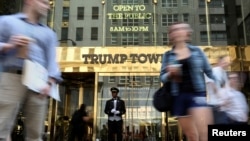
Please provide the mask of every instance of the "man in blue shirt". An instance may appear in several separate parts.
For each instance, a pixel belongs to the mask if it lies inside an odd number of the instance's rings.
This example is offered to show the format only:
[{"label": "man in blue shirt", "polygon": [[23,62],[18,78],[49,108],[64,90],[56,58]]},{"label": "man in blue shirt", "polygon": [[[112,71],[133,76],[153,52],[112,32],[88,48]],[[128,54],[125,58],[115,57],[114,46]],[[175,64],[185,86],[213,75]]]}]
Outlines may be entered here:
[{"label": "man in blue shirt", "polygon": [[[20,108],[22,108],[25,117],[26,141],[42,141],[42,134],[44,130],[44,121],[47,114],[48,98],[51,87],[54,83],[61,82],[62,80],[58,65],[56,61],[56,54],[57,38],[55,33],[49,28],[47,26],[40,23],[41,18],[46,16],[50,7],[49,0],[24,0],[23,10],[21,13],[0,17],[0,55],[2,56],[1,65],[3,68],[0,81],[0,133],[0,141],[5,141],[10,134],[14,123],[15,118]],[[46,68],[48,72],[48,83],[46,86],[42,87],[39,93],[30,90],[25,86],[21,82],[24,58],[34,61]],[[22,51],[20,55],[20,51]]]}]

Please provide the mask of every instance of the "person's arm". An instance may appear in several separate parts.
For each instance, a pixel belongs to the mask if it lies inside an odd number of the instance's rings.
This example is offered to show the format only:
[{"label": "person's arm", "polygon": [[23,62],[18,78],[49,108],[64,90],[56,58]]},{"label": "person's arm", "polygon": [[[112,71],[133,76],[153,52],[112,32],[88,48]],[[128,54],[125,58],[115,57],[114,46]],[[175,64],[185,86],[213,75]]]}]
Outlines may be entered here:
[{"label": "person's arm", "polygon": [[124,103],[123,99],[121,105],[122,103],[121,108],[122,106],[121,111],[121,113],[120,111],[121,115],[126,113],[125,101]]},{"label": "person's arm", "polygon": [[202,50],[198,48],[200,52],[200,53],[202,56],[204,65],[203,66],[203,70],[204,72],[207,76],[208,77],[214,81],[215,82],[216,81],[214,76],[213,73],[212,68],[208,60],[206,55],[205,54]]},{"label": "person's arm", "polygon": [[91,119],[87,114],[86,112],[83,117],[82,116],[83,121],[87,122],[91,120]]},{"label": "person's arm", "polygon": [[213,80],[209,78],[208,78],[206,74],[204,74],[205,82],[207,86],[207,88],[211,88],[212,92],[216,94],[217,92],[217,88],[214,80]]},{"label": "person's arm", "polygon": [[[1,53],[4,49],[6,45],[6,43],[4,41],[4,31],[5,29],[4,28],[0,28],[0,51]],[[0,19],[0,27],[5,27],[5,26],[3,22],[3,18],[1,16]]]},{"label": "person's arm", "polygon": [[111,112],[109,108],[109,101],[106,101],[104,112],[105,114],[109,115]]},{"label": "person's arm", "polygon": [[[14,44],[0,42],[0,52],[4,52],[11,49],[16,48],[12,45]],[[1,31],[0,30],[0,32],[1,32]]]},{"label": "person's arm", "polygon": [[57,38],[55,33],[51,31],[51,35],[50,42],[49,42],[47,47],[46,50],[47,64],[47,68],[49,76],[49,82],[47,83],[58,83],[62,81],[61,74],[58,63],[57,64],[56,55],[56,48],[58,45],[58,43]]},{"label": "person's arm", "polygon": [[1,16],[3,17],[0,17],[0,27],[3,27],[1,28],[0,29],[0,53],[5,52],[6,50],[14,48],[14,46],[12,44],[8,43],[8,39],[6,38],[8,38],[6,34],[7,34],[9,30],[8,31],[8,27],[5,22],[6,21],[5,16]]},{"label": "person's arm", "polygon": [[209,79],[210,79],[209,85],[210,85],[213,90],[214,93],[216,94],[218,92],[216,83],[216,79],[213,72],[212,68],[204,52],[201,51],[201,53],[204,59],[204,72],[208,78]]},{"label": "person's arm", "polygon": [[165,83],[170,80],[168,80],[169,74],[167,71],[168,60],[168,56],[169,52],[165,52],[162,57],[162,61],[160,73],[160,78],[161,82]]},{"label": "person's arm", "polygon": [[231,93],[228,87],[223,87],[221,88],[220,88],[216,94],[216,95],[218,99],[217,98],[218,104],[219,105],[225,107],[230,106],[231,100],[231,95],[230,97]]}]

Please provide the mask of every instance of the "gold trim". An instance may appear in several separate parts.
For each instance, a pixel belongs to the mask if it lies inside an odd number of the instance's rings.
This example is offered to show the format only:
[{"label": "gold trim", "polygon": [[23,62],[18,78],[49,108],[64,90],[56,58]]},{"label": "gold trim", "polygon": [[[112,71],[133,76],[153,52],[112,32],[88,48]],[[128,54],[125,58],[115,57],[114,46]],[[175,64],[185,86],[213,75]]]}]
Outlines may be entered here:
[{"label": "gold trim", "polygon": [[[156,63],[150,63],[148,60],[144,63],[139,63],[139,61],[133,62],[130,56],[132,54],[145,54],[143,55],[152,54],[162,54],[166,51],[171,49],[170,47],[162,46],[155,46],[157,47],[151,46],[145,47],[145,46],[138,47],[57,47],[57,59],[60,65],[62,72],[97,72],[104,73],[108,72],[127,73],[133,72],[134,73],[156,73],[160,72],[161,60],[158,59]],[[239,61],[243,61],[246,69],[250,67],[245,66],[249,65],[250,57],[250,46],[245,47],[227,46],[218,46],[214,47],[210,46],[202,46],[200,47],[207,56],[210,63],[212,64],[216,63],[218,56],[223,55],[229,55],[233,62],[230,70],[236,71],[243,69],[239,67]],[[111,56],[122,54],[127,56],[126,62],[118,63],[114,64],[110,63],[99,64],[95,63],[90,64],[90,59],[87,59],[87,63],[84,64],[84,58],[82,58],[82,55],[104,55],[109,54],[113,55]],[[239,51],[242,53],[243,58],[236,57]]]},{"label": "gold trim", "polygon": [[99,79],[98,75],[99,77],[98,73],[95,73],[95,80],[94,95],[94,106],[93,119],[94,117],[93,122],[93,132],[94,130],[92,138],[93,141],[96,139],[97,123],[97,111],[98,105],[97,107],[98,103],[97,105],[98,99],[98,86],[97,88],[98,84],[98,80],[99,82],[98,77]]},{"label": "gold trim", "polygon": [[159,76],[159,72],[155,73],[141,73],[143,72],[139,73],[126,73],[128,72],[122,73],[117,73],[111,72],[113,73],[99,73],[99,76]]}]

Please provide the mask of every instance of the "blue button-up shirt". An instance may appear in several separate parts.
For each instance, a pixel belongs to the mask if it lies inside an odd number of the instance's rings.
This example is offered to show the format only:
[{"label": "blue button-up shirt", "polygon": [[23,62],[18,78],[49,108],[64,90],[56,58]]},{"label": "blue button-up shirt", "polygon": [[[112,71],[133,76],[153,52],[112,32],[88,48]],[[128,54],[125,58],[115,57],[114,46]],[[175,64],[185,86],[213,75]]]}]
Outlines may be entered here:
[{"label": "blue button-up shirt", "polygon": [[2,49],[4,44],[8,43],[8,40],[9,42],[11,36],[16,35],[25,35],[35,40],[29,44],[29,48],[28,59],[38,62],[40,64],[48,70],[49,77],[53,78],[60,82],[61,80],[62,82],[61,73],[59,67],[56,61],[56,48],[58,44],[57,38],[55,32],[45,25],[41,24],[42,23],[34,24],[27,22],[27,17],[26,15],[22,13],[18,13],[18,14],[9,15],[0,17],[0,56],[2,56],[2,60],[1,61],[3,68],[7,68],[12,67],[19,68],[21,69],[23,65],[23,59],[21,59],[16,57],[17,49],[13,49],[6,52],[1,52]]},{"label": "blue button-up shirt", "polygon": [[[211,67],[207,59],[207,58],[201,49],[195,46],[189,45],[190,44],[187,45],[191,53],[191,59],[192,63],[190,63],[189,72],[191,72],[191,77],[195,92],[204,92],[206,91],[206,87],[204,77],[204,73],[210,78],[214,80],[215,80],[213,75]],[[177,62],[176,61],[176,55],[173,50],[171,50],[163,54],[162,60],[162,64],[161,68],[160,77],[161,82],[165,83],[165,82],[169,81],[168,76],[169,75],[166,69],[167,65],[175,63],[179,63]],[[171,86],[171,93],[174,95],[178,95],[178,91],[179,92],[177,83],[176,83],[172,81]]]}]

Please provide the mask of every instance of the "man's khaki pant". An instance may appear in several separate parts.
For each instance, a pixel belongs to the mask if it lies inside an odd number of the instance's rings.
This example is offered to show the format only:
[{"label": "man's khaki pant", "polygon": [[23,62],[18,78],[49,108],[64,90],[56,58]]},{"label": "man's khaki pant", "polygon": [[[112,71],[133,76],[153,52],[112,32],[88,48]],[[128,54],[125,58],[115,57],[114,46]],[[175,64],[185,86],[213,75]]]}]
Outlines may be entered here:
[{"label": "man's khaki pant", "polygon": [[27,89],[21,82],[21,75],[9,73],[2,73],[0,80],[0,141],[5,141],[11,133],[17,115],[21,107],[25,118],[24,120],[25,136],[25,141],[42,141],[42,137],[44,130],[44,123],[45,117],[47,113],[48,102],[48,98],[46,97],[39,96],[39,94],[33,92]]}]

